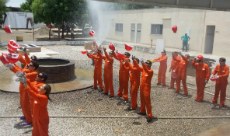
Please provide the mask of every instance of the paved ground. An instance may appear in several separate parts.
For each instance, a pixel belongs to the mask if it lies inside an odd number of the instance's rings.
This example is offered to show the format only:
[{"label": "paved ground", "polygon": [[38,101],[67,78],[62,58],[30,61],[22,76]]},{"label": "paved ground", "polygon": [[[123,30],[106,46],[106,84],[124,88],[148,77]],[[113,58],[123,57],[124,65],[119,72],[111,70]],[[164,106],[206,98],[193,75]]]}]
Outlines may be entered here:
[{"label": "paved ground", "polygon": [[[144,117],[137,115],[135,111],[125,111],[127,104],[122,103],[122,101],[116,98],[110,98],[104,95],[99,92],[88,89],[73,92],[56,94],[51,94],[52,101],[50,101],[48,106],[50,118],[50,126],[49,131],[51,136],[82,136],[109,135],[136,136],[140,135],[153,136],[193,136],[217,126],[230,123],[230,109],[229,107],[222,109],[211,109],[211,102],[212,95],[205,93],[205,102],[201,103],[198,103],[194,101],[195,94],[194,77],[188,77],[189,89],[189,97],[185,97],[175,94],[173,90],[156,86],[156,79],[157,75],[155,74],[152,83],[151,97],[153,114],[159,117],[158,121],[151,124],[146,123],[146,119]],[[12,136],[31,135],[31,128],[25,128],[20,125],[21,121],[17,118],[21,115],[21,111],[18,107],[19,96],[15,93],[8,93],[0,92],[0,102],[1,106],[0,113],[0,136]],[[76,60],[80,60],[83,62],[78,64],[82,68],[92,70],[92,67],[88,58],[79,52],[84,48],[81,46],[64,46],[45,46],[45,48],[61,53],[51,56]],[[118,62],[115,60],[114,69],[114,85],[116,92],[118,88]],[[146,59],[155,58],[157,55],[135,51],[131,53]],[[209,87],[205,90],[211,93],[213,92],[213,83],[209,82]],[[158,64],[156,63],[152,67],[157,74]],[[167,73],[167,82],[169,82],[169,73]],[[230,105],[229,99],[225,104]],[[122,51],[124,49],[117,48]],[[228,96],[230,94],[228,89]],[[170,57],[168,63],[171,60]]]},{"label": "paved ground", "polygon": [[[51,87],[53,88],[52,93],[58,93],[72,91],[80,90],[91,87],[93,83],[93,72],[92,68],[89,70],[83,68],[79,68],[80,66],[79,64],[83,65],[82,64],[84,63],[81,61],[79,60],[74,62],[75,64],[75,70],[74,68],[76,78],[73,79],[69,81],[58,83],[50,83]],[[19,83],[17,80],[18,77],[10,70],[6,67],[1,66],[0,69],[0,84],[1,82],[0,90],[6,92],[14,92],[18,93],[19,91],[18,89]],[[88,62],[84,62],[85,63],[90,63]],[[20,65],[19,61],[18,64],[19,65]],[[1,54],[1,50],[0,52]]]}]

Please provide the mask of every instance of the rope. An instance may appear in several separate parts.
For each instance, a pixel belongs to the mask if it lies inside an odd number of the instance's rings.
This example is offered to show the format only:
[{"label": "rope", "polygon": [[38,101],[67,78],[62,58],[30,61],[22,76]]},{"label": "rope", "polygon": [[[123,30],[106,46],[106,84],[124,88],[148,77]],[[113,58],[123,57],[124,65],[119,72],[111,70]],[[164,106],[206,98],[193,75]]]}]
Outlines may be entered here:
[{"label": "rope", "polygon": [[[145,118],[145,116],[88,116],[84,115],[80,116],[74,115],[70,115],[68,116],[50,116],[50,118],[58,118],[56,119],[61,118],[59,119],[66,118],[101,118],[105,119],[112,118],[120,118],[135,119]],[[160,117],[156,117],[159,119],[230,119],[230,116],[162,116]],[[20,118],[20,116],[0,116],[0,118]]]}]

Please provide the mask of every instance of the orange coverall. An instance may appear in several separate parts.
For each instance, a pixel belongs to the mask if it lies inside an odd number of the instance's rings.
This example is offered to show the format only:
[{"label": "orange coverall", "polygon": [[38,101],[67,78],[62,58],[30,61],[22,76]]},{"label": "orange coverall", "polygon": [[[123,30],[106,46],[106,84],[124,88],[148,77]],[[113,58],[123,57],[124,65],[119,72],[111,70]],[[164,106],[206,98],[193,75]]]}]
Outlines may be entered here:
[{"label": "orange coverall", "polygon": [[[27,88],[30,90],[35,91],[39,89],[39,88],[45,84],[44,82],[40,81],[35,81],[31,82],[31,83],[34,88],[36,88],[36,90],[34,90],[29,87]],[[34,98],[32,97],[30,97],[29,101],[30,99],[30,108],[33,109],[34,104],[33,105],[34,101]],[[31,111],[31,115],[33,118],[33,110]],[[37,93],[39,92],[34,92]]]},{"label": "orange coverall", "polygon": [[140,112],[142,113],[146,113],[147,110],[147,115],[150,119],[151,118],[153,117],[152,112],[151,101],[150,97],[151,93],[150,94],[151,90],[151,80],[153,76],[153,70],[150,68],[144,63],[141,65],[143,66],[141,82],[140,89],[140,93],[141,103]]},{"label": "orange coverall", "polygon": [[[27,123],[32,123],[31,109],[30,104],[30,99],[27,91],[25,90],[29,89],[23,85],[25,84],[21,83],[20,83],[19,87],[20,99],[20,103],[22,110],[22,112],[25,117]],[[26,66],[22,69],[16,65],[14,65],[14,66],[11,70],[15,73],[19,71],[25,72],[25,74],[26,78],[30,80],[30,81],[34,81],[38,74],[39,73],[35,70],[32,71],[27,68],[27,66]]]},{"label": "orange coverall", "polygon": [[25,68],[25,65],[30,63],[31,61],[28,55],[28,54],[25,53],[23,58],[23,55],[19,54],[18,60],[21,62],[23,68],[24,66]]},{"label": "orange coverall", "polygon": [[179,93],[180,89],[180,82],[182,81],[183,88],[184,92],[184,96],[185,94],[187,97],[188,93],[187,87],[186,83],[187,73],[187,66],[189,62],[189,60],[184,56],[182,56],[182,58],[179,64],[178,72],[178,76],[176,86],[176,93]]},{"label": "orange coverall", "polygon": [[117,96],[122,97],[124,97],[122,98],[126,101],[128,101],[128,89],[129,73],[129,63],[126,61],[130,60],[128,58],[122,59],[119,58],[115,55],[117,54],[114,54],[114,58],[120,61],[119,77],[119,87]]},{"label": "orange coverall", "polygon": [[224,66],[217,65],[214,70],[212,74],[215,75],[216,73],[219,77],[216,81],[215,90],[215,94],[212,101],[213,104],[217,104],[219,93],[220,95],[220,106],[224,106],[225,102],[226,94],[226,89],[228,82],[229,70],[229,66],[226,65]]},{"label": "orange coverall", "polygon": [[[18,59],[24,66],[26,63],[26,61],[24,57],[20,54],[19,53]],[[28,62],[27,64],[29,64]]]},{"label": "orange coverall", "polygon": [[164,87],[166,84],[166,77],[167,63],[167,55],[161,55],[161,56],[153,60],[155,62],[160,62],[160,64],[158,72],[158,83],[163,85]]},{"label": "orange coverall", "polygon": [[173,56],[172,59],[170,68],[171,72],[171,75],[170,88],[174,89],[174,84],[176,81],[178,77],[177,72],[178,74],[177,70],[178,72],[178,67],[181,60],[180,56],[176,55],[178,56]]},{"label": "orange coverall", "polygon": [[97,89],[98,88],[97,85],[99,85],[99,88],[102,89],[103,91],[104,86],[103,88],[102,77],[102,60],[103,58],[101,53],[96,53],[98,54],[87,54],[88,57],[94,60],[94,89]]},{"label": "orange coverall", "polygon": [[[20,53],[18,59],[20,61],[22,68],[19,67],[20,66],[15,65],[13,69],[10,71],[13,71],[15,73],[19,71],[23,71],[22,70],[23,67],[24,69],[26,65],[30,63],[26,63],[25,59]],[[23,97],[24,99],[24,95],[22,98],[22,92],[21,93],[20,88],[23,88],[25,86],[20,87],[21,85],[20,83],[19,90],[20,98],[19,96],[20,100],[20,105],[22,108],[22,99]],[[25,116],[24,113],[24,111],[22,111],[24,116]]]},{"label": "orange coverall", "polygon": [[130,64],[130,86],[131,102],[131,107],[134,111],[137,107],[137,97],[138,91],[140,84],[140,76],[142,70],[143,70],[142,66],[141,68],[135,59],[133,60],[133,64],[134,65]]},{"label": "orange coverall", "polygon": [[108,90],[110,92],[110,96],[113,97],[114,95],[113,79],[113,61],[114,61],[112,57],[108,55],[108,54],[105,50],[105,54],[104,61],[105,59],[104,70],[104,82],[105,88],[104,93],[107,94],[108,94]]},{"label": "orange coverall", "polygon": [[126,58],[127,59],[121,60],[120,61],[120,62],[124,70],[123,72],[122,70],[122,81],[121,81],[123,85],[122,84],[123,88],[123,95],[122,96],[125,101],[128,101],[128,90],[129,76],[129,70],[130,60]]},{"label": "orange coverall", "polygon": [[192,64],[196,70],[196,79],[197,91],[197,95],[195,100],[198,102],[202,102],[204,97],[204,91],[205,85],[206,83],[204,82],[209,80],[210,72],[209,68],[207,64],[202,62],[198,63],[197,63],[193,61]]},{"label": "orange coverall", "polygon": [[33,109],[33,125],[32,136],[48,136],[49,121],[49,117],[47,108],[48,102],[48,97],[46,95],[35,93],[38,92],[37,88],[33,86],[34,85],[30,82],[27,82],[30,89],[28,90],[29,94],[34,100],[33,106],[34,104],[32,111]]}]

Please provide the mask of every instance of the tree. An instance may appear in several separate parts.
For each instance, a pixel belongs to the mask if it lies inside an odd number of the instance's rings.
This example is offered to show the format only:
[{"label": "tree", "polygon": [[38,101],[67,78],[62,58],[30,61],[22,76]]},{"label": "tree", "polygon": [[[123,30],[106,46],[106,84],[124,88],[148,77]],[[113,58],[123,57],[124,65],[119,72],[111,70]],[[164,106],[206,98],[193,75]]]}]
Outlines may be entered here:
[{"label": "tree", "polygon": [[1,25],[4,21],[4,19],[2,17],[3,15],[6,11],[6,4],[8,0],[0,0],[0,23]]},{"label": "tree", "polygon": [[32,12],[32,4],[33,0],[26,0],[26,2],[21,4],[20,6],[22,10],[23,11]]},{"label": "tree", "polygon": [[83,16],[81,15],[84,15],[86,11],[86,7],[85,0],[34,0],[32,4],[32,10],[34,14],[35,22],[43,22],[47,24],[53,24],[57,26],[59,30],[62,29],[62,38],[64,38],[64,33],[67,27],[72,26],[73,28],[73,24],[83,23],[80,21]]}]

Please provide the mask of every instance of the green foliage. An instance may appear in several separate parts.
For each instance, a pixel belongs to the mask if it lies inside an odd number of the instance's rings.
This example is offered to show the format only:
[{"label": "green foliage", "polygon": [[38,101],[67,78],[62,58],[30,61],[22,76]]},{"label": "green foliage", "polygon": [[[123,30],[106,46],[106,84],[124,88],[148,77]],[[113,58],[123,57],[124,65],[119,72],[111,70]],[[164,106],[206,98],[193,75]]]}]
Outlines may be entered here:
[{"label": "green foliage", "polygon": [[22,10],[23,11],[32,12],[32,2],[35,0],[26,0],[26,2],[21,4],[20,6]]},{"label": "green foliage", "polygon": [[6,11],[6,6],[7,0],[0,0],[0,20],[2,20],[2,16]]},{"label": "green foliage", "polygon": [[37,22],[42,22],[43,18],[44,18],[42,14],[43,9],[42,8],[42,4],[43,0],[34,0],[31,7],[32,11],[34,15],[34,21]]},{"label": "green foliage", "polygon": [[33,0],[32,4],[32,8],[31,8],[34,15],[34,21],[37,22],[43,22],[46,24],[53,24],[57,27],[62,29],[62,38],[64,38],[64,31],[70,32],[70,28],[73,28],[75,24],[80,25],[81,25],[86,22],[87,15],[86,10],[86,1],[84,0]]},{"label": "green foliage", "polygon": [[58,25],[64,24],[63,23],[63,22],[68,24],[77,23],[81,23],[81,21],[79,21],[82,17],[85,18],[85,10],[86,4],[84,0],[34,0],[32,4],[32,10],[34,14],[35,20],[37,22],[52,23]]}]

